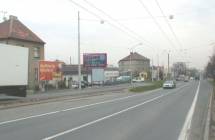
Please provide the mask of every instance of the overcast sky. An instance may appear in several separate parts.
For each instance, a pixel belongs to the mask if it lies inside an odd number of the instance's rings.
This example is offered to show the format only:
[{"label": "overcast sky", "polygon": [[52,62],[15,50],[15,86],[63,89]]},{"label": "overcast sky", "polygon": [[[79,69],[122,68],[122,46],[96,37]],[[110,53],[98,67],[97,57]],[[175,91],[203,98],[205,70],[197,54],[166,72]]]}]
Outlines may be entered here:
[{"label": "overcast sky", "polygon": [[[167,66],[167,52],[170,51],[170,60],[171,64],[178,61],[188,62],[189,66],[203,69],[207,62],[209,57],[212,53],[213,48],[212,45],[215,41],[215,0],[157,0],[159,3],[178,40],[174,36],[154,0],[142,0],[142,4],[148,9],[155,19],[154,21],[139,0],[53,0],[0,0],[0,11],[7,11],[6,16],[10,15],[14,15],[41,38],[46,42],[45,49],[45,55],[47,60],[52,60],[59,59],[69,63],[69,58],[71,55],[72,63],[77,63],[77,12],[80,11],[81,25],[81,53],[102,53],[104,52],[108,54],[108,64],[112,64],[116,66],[118,61],[130,53],[128,49],[142,42],[142,46],[136,46],[133,50],[153,60],[153,64],[157,65],[159,57],[159,65]],[[88,1],[109,15],[109,16],[87,4]],[[167,16],[174,15],[174,18],[170,20]],[[1,20],[4,15],[0,13]],[[80,6],[84,7],[87,11],[79,7]],[[80,5],[75,5],[74,2]]]}]

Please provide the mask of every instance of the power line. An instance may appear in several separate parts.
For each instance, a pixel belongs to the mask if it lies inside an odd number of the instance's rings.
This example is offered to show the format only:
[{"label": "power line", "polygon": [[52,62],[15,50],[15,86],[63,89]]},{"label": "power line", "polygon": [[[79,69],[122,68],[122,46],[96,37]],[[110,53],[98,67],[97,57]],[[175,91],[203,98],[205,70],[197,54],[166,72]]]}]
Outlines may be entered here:
[{"label": "power line", "polygon": [[[181,43],[173,29],[171,25],[167,19],[168,18],[164,18],[164,19],[171,31],[174,37],[178,43],[180,47],[181,50],[183,47]],[[163,16],[163,17],[167,17],[166,16],[158,1],[159,0],[155,0],[156,3],[159,8],[160,11]]]},{"label": "power line", "polygon": [[128,28],[128,27],[121,23],[111,16],[105,12],[101,9],[95,6],[93,3],[86,0],[82,0],[84,1],[89,5],[97,10],[103,14],[116,23],[128,31],[140,38],[146,43],[153,46],[155,46],[151,44],[154,44],[150,42],[138,34],[132,30]]},{"label": "power line", "polygon": [[[89,10],[83,6],[72,0],[68,0],[71,2],[75,5],[84,10],[92,15],[93,15],[99,19],[102,19],[100,16]],[[131,38],[135,39],[136,40],[140,40],[138,38],[133,36],[133,35],[130,34],[126,31],[113,24],[108,21],[106,21],[108,24],[119,30],[124,33]]]},{"label": "power line", "polygon": [[140,4],[142,5],[145,10],[150,16],[153,20],[155,24],[156,24],[158,28],[166,39],[168,40],[171,46],[171,47],[175,46],[171,39],[169,38],[160,25],[152,14],[143,2],[142,0],[139,0]]},{"label": "power line", "polygon": [[[107,20],[105,20],[107,23],[116,28],[122,32],[126,33],[128,35],[134,39],[140,41],[144,41],[144,44],[148,47],[152,48],[151,45],[152,43],[148,41],[141,36],[136,33],[124,25],[117,21],[106,13],[100,9],[96,7],[96,6],[91,3],[87,1],[84,1],[89,5],[94,8],[96,9],[105,15],[113,21],[119,25],[121,26],[119,27],[124,27],[122,28],[124,29],[120,28],[114,24],[113,24]],[[76,2],[72,0],[68,0],[71,2],[75,5],[79,7],[89,13],[100,19],[103,19],[100,16],[89,10],[83,6]]]}]

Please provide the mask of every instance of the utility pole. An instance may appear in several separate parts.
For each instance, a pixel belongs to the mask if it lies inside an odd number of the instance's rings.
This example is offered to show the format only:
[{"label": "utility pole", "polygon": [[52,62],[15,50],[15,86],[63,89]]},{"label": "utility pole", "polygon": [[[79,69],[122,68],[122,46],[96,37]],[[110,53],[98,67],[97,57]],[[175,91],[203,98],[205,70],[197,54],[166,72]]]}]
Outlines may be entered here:
[{"label": "utility pole", "polygon": [[131,48],[130,53],[130,74],[131,82],[130,80],[131,86],[133,85],[132,76],[133,76],[132,71],[132,64],[131,66],[132,62],[132,55],[133,53]]},{"label": "utility pole", "polygon": [[169,51],[168,54],[168,67],[167,78],[169,79],[170,78],[169,69]]},{"label": "utility pole", "polygon": [[71,60],[72,62],[71,57],[71,55],[70,58],[70,65],[72,64]]},{"label": "utility pole", "polygon": [[78,76],[79,89],[81,89],[81,65],[80,62],[81,64],[80,59],[80,15],[79,14],[80,14],[78,10]]},{"label": "utility pole", "polygon": [[152,82],[154,81],[153,78],[153,59],[152,57],[152,61],[151,72],[152,70],[151,74],[151,78]]},{"label": "utility pole", "polygon": [[157,61],[158,65],[157,69],[158,75],[158,82],[160,79],[160,73],[159,60],[159,54],[157,54]]}]

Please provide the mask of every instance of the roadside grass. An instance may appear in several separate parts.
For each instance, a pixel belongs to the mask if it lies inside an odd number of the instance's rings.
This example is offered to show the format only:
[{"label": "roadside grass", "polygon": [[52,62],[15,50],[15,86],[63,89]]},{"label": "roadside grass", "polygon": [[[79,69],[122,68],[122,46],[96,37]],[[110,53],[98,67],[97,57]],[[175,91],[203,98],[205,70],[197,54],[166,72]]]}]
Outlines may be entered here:
[{"label": "roadside grass", "polygon": [[161,88],[163,84],[164,81],[156,81],[151,84],[153,85],[141,86],[140,86],[132,88],[129,89],[130,92],[143,92],[156,89],[159,88]]},{"label": "roadside grass", "polygon": [[214,86],[215,86],[215,81],[212,79],[208,79],[209,82]]}]

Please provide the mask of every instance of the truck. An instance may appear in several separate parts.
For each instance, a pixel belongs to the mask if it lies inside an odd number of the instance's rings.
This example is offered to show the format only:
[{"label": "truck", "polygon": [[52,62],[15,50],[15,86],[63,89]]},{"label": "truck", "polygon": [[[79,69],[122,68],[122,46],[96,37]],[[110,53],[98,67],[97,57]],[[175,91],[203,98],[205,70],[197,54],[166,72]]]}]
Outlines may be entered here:
[{"label": "truck", "polygon": [[26,91],[28,83],[28,62],[29,52],[28,48],[21,47],[12,45],[4,44],[0,44],[0,94],[3,94],[12,96],[16,96],[25,97],[26,95]]}]

